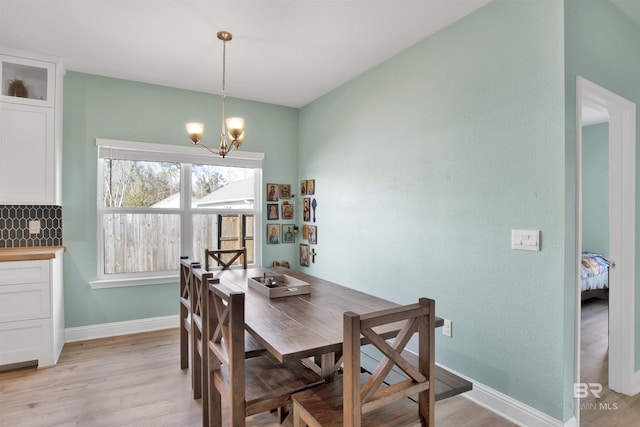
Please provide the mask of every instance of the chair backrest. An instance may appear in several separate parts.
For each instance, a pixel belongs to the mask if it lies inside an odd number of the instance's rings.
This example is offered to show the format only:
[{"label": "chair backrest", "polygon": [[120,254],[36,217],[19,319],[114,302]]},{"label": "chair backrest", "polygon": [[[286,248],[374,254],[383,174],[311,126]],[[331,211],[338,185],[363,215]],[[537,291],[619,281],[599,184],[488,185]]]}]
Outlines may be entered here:
[{"label": "chair backrest", "polygon": [[[192,368],[192,373],[194,392],[194,396],[201,396],[203,401],[207,401],[209,392],[207,378],[208,367],[207,340],[208,334],[206,294],[209,283],[213,282],[218,283],[219,279],[213,278],[213,273],[202,269],[198,263],[192,267],[191,282],[191,322]],[[209,415],[208,407],[203,406],[203,418],[208,425]]]},{"label": "chair backrest", "polygon": [[229,399],[229,408],[232,413],[230,419],[244,420],[246,413],[245,386],[245,338],[244,329],[245,315],[244,308],[245,296],[244,292],[232,290],[223,285],[216,284],[215,286],[208,286],[207,296],[208,328],[208,336],[207,345],[208,349],[213,356],[209,359],[211,376],[221,374],[221,369],[227,370],[228,382],[220,379],[213,381],[222,395]]},{"label": "chair backrest", "polygon": [[242,256],[242,265],[244,269],[247,269],[247,262],[246,247],[241,248],[233,249],[214,249],[216,250],[205,249],[205,270],[209,270],[210,263],[209,265],[210,258],[217,262],[217,265],[223,267],[220,269],[224,270],[228,269],[233,265],[236,260]]},{"label": "chair backrest", "polygon": [[[349,427],[360,426],[362,414],[369,412],[407,397],[418,394],[418,409],[423,425],[434,425],[435,383],[435,300],[421,298],[418,303],[361,315],[350,312],[344,313],[344,341],[343,352],[344,380],[343,384],[344,412],[344,425]],[[375,370],[362,386],[360,380],[360,354],[362,341],[361,336],[380,350],[384,356]],[[373,330],[374,327],[402,321],[400,331],[391,344],[386,341]],[[418,335],[418,357],[419,361],[417,369],[401,354],[405,347],[416,331]],[[408,378],[391,385],[383,384],[394,364],[407,374]]]},{"label": "chair backrest", "polygon": [[192,260],[187,257],[180,257],[180,298],[181,302],[184,306],[189,307],[191,299],[190,295],[191,289],[191,284],[192,268],[196,268],[200,266],[200,264]]},{"label": "chair backrest", "polygon": [[185,256],[180,258],[180,282],[179,294],[180,328],[180,363],[181,369],[186,369],[189,365],[189,332],[191,328],[191,280],[193,267],[200,265]]},{"label": "chair backrest", "polygon": [[202,330],[202,325],[204,314],[204,301],[206,284],[213,278],[213,273],[201,268],[200,264],[192,264],[191,279],[191,287],[190,291],[191,301],[191,309],[192,323],[195,323],[198,329]]}]

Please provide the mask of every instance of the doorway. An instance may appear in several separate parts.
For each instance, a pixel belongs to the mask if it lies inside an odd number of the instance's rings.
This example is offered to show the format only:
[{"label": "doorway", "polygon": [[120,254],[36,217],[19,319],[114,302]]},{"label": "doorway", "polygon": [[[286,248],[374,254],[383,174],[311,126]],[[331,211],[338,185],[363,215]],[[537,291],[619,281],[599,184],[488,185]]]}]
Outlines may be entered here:
[{"label": "doorway", "polygon": [[[634,395],[635,359],[635,342],[634,329],[635,309],[634,305],[635,243],[635,181],[636,177],[635,154],[636,135],[635,130],[635,104],[579,76],[576,83],[576,109],[577,157],[576,161],[577,179],[576,246],[579,253],[582,248],[582,211],[583,207],[582,192],[582,175],[583,141],[582,126],[583,108],[609,114],[608,138],[609,142],[609,247],[611,266],[610,271],[609,310],[609,342],[608,385],[611,390],[629,395]],[[576,383],[580,383],[581,315],[581,289],[579,276],[576,281],[575,308],[575,353],[574,362]],[[579,416],[579,398],[575,403],[576,416]]]}]

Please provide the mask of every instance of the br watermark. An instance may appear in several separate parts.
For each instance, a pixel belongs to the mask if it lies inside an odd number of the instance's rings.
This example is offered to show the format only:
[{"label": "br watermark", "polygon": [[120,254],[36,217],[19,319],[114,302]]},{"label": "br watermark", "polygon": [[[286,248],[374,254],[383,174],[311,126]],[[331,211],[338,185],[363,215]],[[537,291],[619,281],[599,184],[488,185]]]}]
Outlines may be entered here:
[{"label": "br watermark", "polygon": [[602,384],[598,383],[574,383],[574,387],[573,398],[588,398],[591,394],[597,399],[601,398],[601,393],[603,389]]},{"label": "br watermark", "polygon": [[[573,396],[576,399],[589,399],[592,397],[596,399],[600,399],[603,391],[603,385],[600,383],[574,383]],[[612,411],[618,409],[618,403],[612,402],[580,402],[579,407],[580,411]],[[573,405],[571,405],[571,406],[573,410]]]}]

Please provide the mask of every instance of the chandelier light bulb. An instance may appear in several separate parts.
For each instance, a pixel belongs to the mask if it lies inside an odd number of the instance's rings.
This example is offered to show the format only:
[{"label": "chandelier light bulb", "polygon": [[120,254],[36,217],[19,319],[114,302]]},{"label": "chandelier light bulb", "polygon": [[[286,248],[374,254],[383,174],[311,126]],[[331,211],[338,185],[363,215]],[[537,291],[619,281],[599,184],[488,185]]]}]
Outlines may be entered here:
[{"label": "chandelier light bulb", "polygon": [[194,123],[186,123],[186,130],[187,134],[190,139],[194,144],[198,144],[201,139],[202,139],[204,131],[204,126],[202,123],[198,123],[192,122]]},{"label": "chandelier light bulb", "polygon": [[226,118],[226,122],[227,130],[229,135],[233,140],[237,140],[244,131],[244,119],[237,117]]}]

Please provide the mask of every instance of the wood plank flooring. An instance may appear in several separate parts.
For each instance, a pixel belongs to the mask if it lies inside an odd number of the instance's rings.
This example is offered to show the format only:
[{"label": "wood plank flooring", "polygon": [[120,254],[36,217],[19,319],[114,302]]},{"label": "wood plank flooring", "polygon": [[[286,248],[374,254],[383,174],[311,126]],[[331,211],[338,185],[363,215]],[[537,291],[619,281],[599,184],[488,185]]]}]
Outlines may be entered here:
[{"label": "wood plank flooring", "polygon": [[581,383],[599,383],[604,386],[599,400],[591,395],[587,398],[581,400],[581,426],[588,427],[624,427],[640,425],[640,394],[632,397],[617,393],[609,389],[608,385],[608,301],[598,299],[592,299],[582,303],[581,318]]},{"label": "wood plank flooring", "polygon": [[[193,427],[201,425],[201,402],[192,400],[190,372],[179,368],[179,329],[161,331],[66,344],[57,366],[41,369],[29,368],[0,373],[0,427],[6,427],[152,427]],[[460,395],[436,403],[436,427],[498,427],[515,425]],[[275,415],[267,413],[251,417],[247,424],[256,427],[278,427]]]}]

